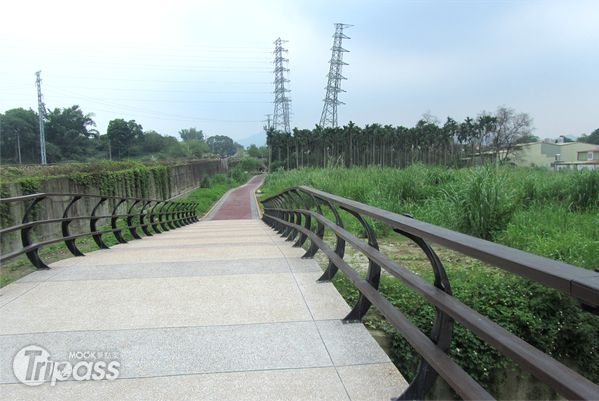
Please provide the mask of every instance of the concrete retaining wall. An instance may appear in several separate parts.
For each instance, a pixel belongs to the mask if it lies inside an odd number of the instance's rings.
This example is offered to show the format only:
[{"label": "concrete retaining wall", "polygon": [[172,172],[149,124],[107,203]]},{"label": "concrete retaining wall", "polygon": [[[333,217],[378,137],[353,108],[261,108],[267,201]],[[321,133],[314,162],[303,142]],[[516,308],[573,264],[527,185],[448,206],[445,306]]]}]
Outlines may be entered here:
[{"label": "concrete retaining wall", "polygon": [[[227,159],[221,160],[204,160],[176,166],[168,167],[168,194],[164,194],[164,188],[160,188],[160,184],[155,181],[154,177],[150,174],[143,190],[148,198],[157,199],[174,198],[191,190],[198,187],[204,177],[227,172],[228,168]],[[100,189],[89,184],[81,184],[72,179],[65,177],[49,179],[40,183],[37,192],[50,193],[77,193],[107,195],[112,194],[102,194]],[[36,221],[62,217],[65,208],[70,201],[71,197],[53,198],[42,200],[34,213]],[[6,227],[15,225],[21,222],[27,205],[22,202],[14,202],[5,207],[2,214],[1,226]],[[39,241],[54,238],[61,235],[61,223],[52,223],[39,226],[33,232],[34,238]],[[74,205],[69,215],[74,216],[90,215],[99,198],[83,198]],[[0,240],[2,254],[21,248],[20,232],[3,235]],[[122,196],[143,197],[142,190],[126,182],[124,178],[115,184],[115,196]],[[8,183],[3,186],[3,197],[11,197],[24,195],[21,183]],[[89,220],[72,221],[70,228],[71,234],[89,232]],[[97,210],[96,215],[107,215],[111,214],[116,201],[108,200]],[[120,205],[118,213],[126,213],[126,205]],[[109,219],[98,220],[98,225],[103,225],[109,223]]]}]

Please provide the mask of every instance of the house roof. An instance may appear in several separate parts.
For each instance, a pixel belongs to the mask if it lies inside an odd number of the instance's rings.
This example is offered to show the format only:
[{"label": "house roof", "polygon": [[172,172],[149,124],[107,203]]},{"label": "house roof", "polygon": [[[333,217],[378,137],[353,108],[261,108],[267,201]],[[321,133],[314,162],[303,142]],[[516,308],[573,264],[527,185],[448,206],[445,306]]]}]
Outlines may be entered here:
[{"label": "house roof", "polygon": [[589,143],[581,142],[567,142],[559,143],[540,141],[536,141],[534,142],[530,142],[519,144],[518,145],[522,146],[526,145],[543,144],[556,145],[560,146],[579,145],[587,145],[592,147],[597,145]]}]

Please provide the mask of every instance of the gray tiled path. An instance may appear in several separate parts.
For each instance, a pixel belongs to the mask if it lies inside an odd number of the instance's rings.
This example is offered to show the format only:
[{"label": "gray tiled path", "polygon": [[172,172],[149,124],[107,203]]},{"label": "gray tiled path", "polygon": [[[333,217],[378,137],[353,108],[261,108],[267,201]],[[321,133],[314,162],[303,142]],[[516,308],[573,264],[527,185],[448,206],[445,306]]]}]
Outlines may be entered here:
[{"label": "gray tiled path", "polygon": [[[0,290],[0,398],[4,400],[131,399],[270,400],[387,400],[400,394],[406,382],[362,324],[340,323],[350,309],[330,283],[315,283],[321,271],[314,261],[301,259],[302,250],[293,248],[260,220],[205,221],[138,241],[55,263],[50,271],[36,272]],[[12,372],[12,358],[19,349],[32,343],[47,349],[54,359],[67,359],[69,351],[103,350],[116,352],[121,363],[120,378],[114,381],[82,382],[70,381],[31,387],[18,383]]]}]

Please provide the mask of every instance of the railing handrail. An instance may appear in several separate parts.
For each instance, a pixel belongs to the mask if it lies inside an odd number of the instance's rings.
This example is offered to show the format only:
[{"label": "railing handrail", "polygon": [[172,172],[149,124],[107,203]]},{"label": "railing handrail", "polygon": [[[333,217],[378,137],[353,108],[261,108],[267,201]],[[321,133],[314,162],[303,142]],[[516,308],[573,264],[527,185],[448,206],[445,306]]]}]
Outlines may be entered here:
[{"label": "railing handrail", "polygon": [[[71,253],[76,256],[85,256],[76,246],[75,240],[82,237],[91,236],[99,248],[105,249],[110,247],[102,240],[102,235],[112,233],[119,243],[128,243],[121,234],[123,230],[128,230],[134,239],[141,239],[138,228],[148,237],[198,221],[197,210],[198,203],[170,200],[164,200],[123,196],[110,196],[98,194],[64,193],[36,193],[20,196],[0,199],[0,203],[24,202],[25,211],[21,222],[8,227],[0,227],[0,233],[3,237],[7,234],[20,231],[21,241],[21,247],[8,253],[0,254],[0,263],[25,254],[33,265],[40,270],[49,268],[42,260],[37,251],[45,246],[63,241]],[[30,219],[35,206],[44,201],[54,201],[56,197],[66,198],[67,205],[64,209],[63,216],[39,220]],[[62,235],[34,242],[31,237],[31,230],[39,226],[60,223]],[[91,214],[72,216],[69,212],[78,201],[85,198],[97,199]],[[70,234],[69,229],[70,223],[77,220],[89,220],[89,231],[77,234]],[[110,206],[111,214],[95,214],[102,204],[110,200],[117,201]],[[100,230],[97,226],[97,222],[103,219],[110,219],[110,229]],[[117,227],[119,217],[125,219],[127,224],[123,227]],[[126,213],[118,213],[119,206],[125,208]],[[138,210],[133,210],[137,204]],[[150,221],[145,221],[147,216]]]},{"label": "railing handrail", "polygon": [[582,268],[556,260],[537,255],[458,232],[408,217],[373,206],[368,205],[306,186],[293,187],[260,201],[264,203],[291,190],[301,190],[325,200],[330,201],[361,214],[371,217],[384,223],[393,228],[397,228],[417,236],[513,273],[543,284],[548,287],[556,289],[593,307],[599,307],[599,272]]},{"label": "railing handrail", "polygon": [[18,196],[6,198],[0,198],[0,203],[6,203],[15,202],[44,197],[73,197],[77,196],[83,198],[98,198],[115,199],[142,200],[158,202],[159,201],[166,201],[167,199],[160,200],[160,199],[145,198],[131,197],[127,196],[109,195],[96,194],[80,193],[36,193],[32,194]]},{"label": "railing handrail", "polygon": [[[360,292],[360,299],[345,320],[361,320],[371,304],[375,306],[435,371],[421,369],[400,399],[422,398],[432,385],[436,371],[464,398],[486,398],[491,397],[457,365],[440,354],[447,355],[454,319],[487,343],[566,397],[581,399],[596,399],[599,395],[598,386],[453,297],[441,261],[425,240],[431,241],[559,290],[577,299],[594,314],[599,312],[599,287],[594,279],[599,278],[598,273],[476,238],[305,186],[287,189],[262,201],[264,208],[263,219],[289,240],[301,235],[294,246],[301,246],[309,238],[312,244],[304,256],[312,257],[319,248],[329,258],[329,266],[320,280],[330,280],[340,268]],[[374,231],[362,217],[372,218],[392,228],[397,232],[415,241],[427,255],[435,273],[435,285],[429,283],[380,252]],[[425,298],[436,310],[436,319],[430,340],[403,316],[378,290],[381,267]],[[346,241],[369,259],[369,267],[366,280],[362,278],[343,259]],[[343,228],[336,206],[358,218],[367,233],[368,244]],[[335,251],[323,241],[325,227],[336,236]],[[324,216],[320,205],[327,205],[335,216],[335,223]],[[317,223],[316,230],[312,230],[313,220]],[[445,326],[441,323],[445,317]]]}]

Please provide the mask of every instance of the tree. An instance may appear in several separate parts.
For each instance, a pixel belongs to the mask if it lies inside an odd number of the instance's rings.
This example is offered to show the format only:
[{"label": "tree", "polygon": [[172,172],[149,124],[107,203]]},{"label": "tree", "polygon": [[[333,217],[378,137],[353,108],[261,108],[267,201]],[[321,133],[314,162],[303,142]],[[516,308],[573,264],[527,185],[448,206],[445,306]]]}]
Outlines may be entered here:
[{"label": "tree", "polygon": [[222,157],[230,156],[234,155],[237,151],[237,147],[234,141],[230,138],[226,136],[222,135],[214,135],[216,136],[209,137],[206,141],[211,152],[218,155]]},{"label": "tree", "polygon": [[131,147],[137,139],[141,139],[143,135],[143,129],[141,125],[136,123],[135,120],[126,121],[123,119],[114,119],[109,122],[107,130],[108,139],[109,139],[113,157],[120,158],[124,156],[128,157],[131,153]]},{"label": "tree", "polygon": [[581,142],[584,142],[599,145],[599,128],[594,130],[591,134],[587,135],[583,135],[577,139]]},{"label": "tree", "polygon": [[192,141],[190,140],[204,141],[204,135],[202,130],[197,130],[197,129],[192,127],[192,128],[185,129],[181,129],[179,132],[181,139],[185,142]]},{"label": "tree", "polygon": [[19,163],[19,158],[22,163],[39,163],[39,128],[37,115],[34,111],[18,108],[6,111],[4,115],[0,114],[0,161],[3,163],[9,162]]},{"label": "tree", "polygon": [[190,140],[184,143],[187,145],[188,156],[198,159],[202,158],[205,154],[209,152],[209,148],[207,143],[203,141],[197,140]]},{"label": "tree", "polygon": [[520,138],[531,135],[532,125],[532,120],[528,114],[524,113],[517,113],[513,108],[499,107],[495,116],[495,132],[493,138],[493,144],[495,155],[495,159],[497,163],[502,163],[509,159],[510,155],[514,153],[515,146]]},{"label": "tree", "polygon": [[168,145],[168,140],[157,132],[155,131],[151,130],[147,131],[143,134],[141,148],[143,153],[146,154],[159,153],[165,150]]},{"label": "tree", "polygon": [[95,123],[92,118],[93,114],[84,114],[77,104],[70,107],[61,109],[56,108],[47,114],[47,120],[45,126],[45,133],[47,142],[52,143],[55,147],[46,148],[48,161],[53,162],[68,160],[84,160],[91,155],[93,149],[90,139],[98,136],[99,134],[95,127]]},{"label": "tree", "polygon": [[537,142],[541,139],[539,137],[531,134],[527,134],[529,135],[524,135],[517,139],[516,143],[519,144],[524,144],[533,142]]},{"label": "tree", "polygon": [[254,143],[247,148],[247,152],[250,157],[259,158],[265,159],[266,158],[268,154],[268,150],[265,146],[259,147],[257,147]]}]

